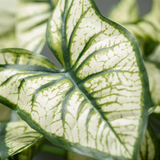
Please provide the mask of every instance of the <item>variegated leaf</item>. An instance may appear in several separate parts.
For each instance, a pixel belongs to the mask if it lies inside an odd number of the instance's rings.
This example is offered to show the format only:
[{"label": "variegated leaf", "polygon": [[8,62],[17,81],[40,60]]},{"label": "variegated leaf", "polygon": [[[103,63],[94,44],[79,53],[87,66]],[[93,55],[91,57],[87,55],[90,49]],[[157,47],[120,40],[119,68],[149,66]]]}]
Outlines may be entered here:
[{"label": "variegated leaf", "polygon": [[28,1],[26,0],[15,0],[13,3],[12,0],[3,0],[0,2],[2,7],[0,9],[1,10],[0,15],[0,48],[12,48],[10,47],[24,48],[33,51],[37,53],[40,53],[46,41],[45,35],[47,22],[48,19],[51,14],[51,8],[53,8],[54,7],[45,0],[38,2],[35,0]]},{"label": "variegated leaf", "polygon": [[[15,47],[16,43],[15,38],[16,40],[15,30],[16,30],[15,26],[16,20],[17,2],[19,1],[15,0],[1,0],[0,3],[0,48]],[[11,5],[8,5],[9,4]]]},{"label": "variegated leaf", "polygon": [[150,125],[149,125],[147,129],[141,145],[140,148],[139,154],[138,156],[138,160],[158,160],[160,159],[159,148],[159,143],[157,137],[156,139],[156,134],[155,134],[153,129],[152,129]]},{"label": "variegated leaf", "polygon": [[[37,53],[40,53],[46,41],[45,36],[47,21],[51,13],[50,7],[49,3],[45,2],[44,2],[39,3],[34,1],[36,0],[32,0],[32,2],[25,1],[19,0],[1,0],[0,3],[0,48],[9,48],[14,47],[25,48],[29,50],[31,50]],[[0,103],[0,121],[5,121],[9,119],[10,119],[10,110],[4,106],[3,107]],[[19,6],[18,4],[19,1]]]},{"label": "variegated leaf", "polygon": [[[31,146],[28,148],[19,153],[18,153],[13,156],[3,159],[4,160],[32,160],[35,155],[39,150],[42,144],[42,140],[37,142],[32,146]],[[1,157],[0,159],[1,160]]]},{"label": "variegated leaf", "polygon": [[[83,0],[59,0],[48,24],[47,35],[47,40],[50,47],[63,66],[64,70],[55,70],[50,62],[43,57],[35,54],[27,53],[27,51],[14,49],[1,50],[0,54],[1,66],[0,76],[3,77],[0,81],[0,102],[7,105],[18,112],[21,117],[32,127],[42,134],[53,143],[66,149],[103,160],[108,158],[123,159],[127,160],[137,158],[138,148],[146,128],[147,123],[149,99],[149,93],[148,82],[145,69],[134,37],[125,29],[102,16],[97,9],[94,2],[89,0],[81,1]],[[25,56],[21,53],[25,51]]]},{"label": "variegated leaf", "polygon": [[142,43],[144,49],[143,52],[144,55],[148,55],[151,54],[157,45],[160,44],[160,27],[159,29],[160,23],[160,1],[158,0],[153,0],[153,3],[151,12],[144,16],[143,18],[136,22],[132,23],[124,24],[125,27],[130,31],[139,39],[139,43],[141,43],[141,41],[143,41],[143,45]]},{"label": "variegated leaf", "polygon": [[[27,156],[31,156],[32,150],[34,151],[37,147],[35,144],[38,142],[42,140],[43,136],[34,130],[30,128],[30,126],[24,122],[20,121],[21,122],[15,122],[1,123],[0,126],[0,157],[3,159],[14,155],[21,152],[23,153],[19,155],[17,155],[17,157],[21,156],[22,158],[27,152],[31,154]],[[32,149],[27,149],[32,146],[35,145]],[[19,160],[23,160],[23,158],[22,159]],[[24,151],[25,150],[27,151]]]},{"label": "variegated leaf", "polygon": [[40,53],[46,41],[45,34],[46,30],[47,22],[48,19],[51,14],[51,8],[50,4],[44,1],[40,2],[35,2],[35,0],[29,1],[25,0],[19,0],[19,3],[17,17],[18,20],[17,25],[17,42],[18,40],[17,46],[20,48],[24,48],[37,53]]},{"label": "variegated leaf", "polygon": [[133,22],[139,19],[139,14],[137,0],[119,0],[119,3],[117,4],[116,5],[111,11],[108,16],[110,19],[116,22],[123,23],[128,23]]},{"label": "variegated leaf", "polygon": [[[39,150],[42,144],[43,140],[41,140],[37,142],[32,146],[31,146],[28,148],[19,153],[16,154],[10,157],[3,159],[4,160],[32,160],[32,159]],[[1,160],[1,157],[0,159]]]}]

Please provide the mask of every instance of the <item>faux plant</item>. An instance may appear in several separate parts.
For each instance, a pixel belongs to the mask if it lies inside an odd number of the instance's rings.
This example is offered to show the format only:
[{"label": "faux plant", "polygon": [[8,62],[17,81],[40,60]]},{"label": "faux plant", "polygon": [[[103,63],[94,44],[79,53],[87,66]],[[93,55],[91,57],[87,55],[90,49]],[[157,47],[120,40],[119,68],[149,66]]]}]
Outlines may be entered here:
[{"label": "faux plant", "polygon": [[[123,4],[128,5],[123,11],[124,15],[128,15],[129,18],[119,19],[120,25],[102,16],[93,0],[59,0],[48,21],[46,33],[46,40],[49,47],[62,66],[62,70],[45,57],[34,52],[39,52],[42,48],[42,40],[36,40],[34,44],[28,39],[29,35],[40,34],[38,37],[43,37],[43,32],[37,32],[37,22],[25,32],[18,27],[14,33],[18,44],[30,44],[25,46],[29,46],[28,50],[20,48],[8,48],[8,46],[0,50],[0,103],[10,108],[18,113],[22,120],[15,122],[1,123],[0,130],[0,154],[2,159],[12,156],[24,150],[29,150],[45,138],[56,145],[70,151],[101,160],[107,160],[111,159],[118,160],[142,160],[146,158],[150,160],[159,158],[158,149],[158,141],[150,123],[157,120],[159,115],[159,93],[155,86],[158,86],[157,79],[151,70],[156,72],[156,76],[159,76],[158,60],[155,62],[152,55],[158,54],[158,50],[154,51],[155,47],[159,44],[159,37],[149,36],[148,32],[141,34],[133,29],[141,23],[154,23],[148,28],[155,27],[158,34],[159,14],[156,13],[160,10],[153,9],[149,15],[139,21],[138,14],[135,9],[131,15],[128,14],[127,9],[137,2],[123,0],[119,3],[118,8]],[[109,15],[113,21],[118,9],[114,9]],[[32,16],[24,14],[21,19],[16,24]],[[150,92],[149,89],[148,78],[144,63],[149,74]],[[159,0],[154,0],[154,7],[159,5]],[[130,32],[133,33],[138,40],[139,45],[134,37]],[[39,18],[40,24],[43,24],[43,19]],[[148,116],[154,112],[149,120],[148,125]],[[40,9],[36,15],[41,15]],[[146,44],[149,49],[146,54]],[[140,55],[139,46],[143,55]],[[22,40],[27,40],[27,42],[22,43]],[[155,19],[151,22],[153,15]],[[128,28],[131,32],[124,28],[124,27]],[[150,79],[150,74],[154,75]],[[132,21],[127,23],[128,19]]]}]

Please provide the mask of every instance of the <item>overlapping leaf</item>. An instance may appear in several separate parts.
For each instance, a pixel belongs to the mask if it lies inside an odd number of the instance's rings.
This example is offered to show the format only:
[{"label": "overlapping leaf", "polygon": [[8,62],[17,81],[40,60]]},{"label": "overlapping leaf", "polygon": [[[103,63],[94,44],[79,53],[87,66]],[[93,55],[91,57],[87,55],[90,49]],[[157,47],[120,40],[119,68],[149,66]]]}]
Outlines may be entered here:
[{"label": "overlapping leaf", "polygon": [[135,40],[129,32],[120,26],[103,17],[97,9],[94,2],[89,0],[84,1],[80,0],[59,0],[58,4],[53,13],[48,24],[47,33],[47,39],[49,46],[63,66],[63,70],[59,70],[48,60],[42,56],[28,52],[24,50],[12,49],[5,49],[0,51],[0,75],[3,79],[0,79],[0,102],[8,106],[17,111],[22,118],[32,127],[42,134],[52,142],[57,145],[69,150],[103,160],[113,156],[116,159],[132,159],[137,158],[138,150],[141,140],[146,128],[147,122],[149,98],[149,93],[148,82],[145,69]]},{"label": "overlapping leaf", "polygon": [[118,4],[116,4],[116,5],[111,11],[108,16],[109,16],[110,19],[118,23],[118,22],[121,23],[130,23],[135,21],[139,19],[139,14],[137,0],[120,0]]},{"label": "overlapping leaf", "polygon": [[159,153],[159,144],[158,139],[157,139],[155,134],[152,128],[151,129],[151,125],[150,127],[149,125],[147,129],[141,145],[140,148],[139,154],[138,156],[138,160],[158,160],[160,158]]},{"label": "overlapping leaf", "polygon": [[[121,0],[123,1],[120,1],[119,5],[115,7],[115,8],[111,13],[109,16],[110,19],[115,20],[127,28],[130,32],[134,34],[134,35],[137,39],[139,43],[139,45],[141,49],[142,54],[147,55],[151,54],[156,46],[160,43],[160,28],[159,30],[160,22],[160,9],[159,11],[160,5],[160,1],[158,0],[153,0],[152,6],[152,10],[149,13],[142,17],[140,17],[134,16],[138,18],[136,19],[135,17],[135,21],[132,21],[133,19],[130,15],[130,13],[133,13],[129,11],[133,11],[131,9],[132,6],[128,7],[127,8],[127,4],[131,3],[133,1],[128,1],[126,4],[126,0]],[[127,20],[125,21],[122,19],[124,18],[120,18],[116,15],[122,16],[120,15],[125,14],[121,17],[129,17],[125,19]],[[123,8],[123,3],[125,7],[126,6],[128,12],[127,13],[124,6]],[[135,3],[135,0],[133,0],[134,2],[132,3]],[[122,10],[120,13],[120,9]],[[134,8],[136,8],[136,7],[132,7]],[[135,15],[137,14],[132,14]]]},{"label": "overlapping leaf", "polygon": [[[16,37],[15,33],[16,27],[15,29],[16,18],[17,4],[17,0],[11,1],[13,0],[1,0],[0,3],[0,48],[13,47],[15,47],[16,43],[15,39]],[[11,7],[7,4],[9,4],[13,7]]]},{"label": "overlapping leaf", "polygon": [[[29,156],[33,155],[31,154],[37,146],[32,147],[32,151],[31,148],[27,150],[26,149],[30,147],[35,144],[42,139],[43,136],[34,130],[29,127],[25,122],[19,121],[21,122],[15,122],[1,123],[0,126],[0,157],[3,159],[21,152],[23,151],[23,153],[19,155],[17,155],[23,157],[24,154],[28,152],[29,153],[31,153],[27,155]],[[24,151],[25,149],[26,151]]]},{"label": "overlapping leaf", "polygon": [[143,53],[144,55],[148,55],[152,53],[154,49],[160,42],[160,28],[159,30],[160,22],[160,9],[159,11],[160,5],[160,1],[158,0],[153,0],[152,8],[151,12],[146,15],[139,20],[139,21],[132,23],[124,25],[127,29],[133,33],[137,38],[138,39],[140,44],[142,40],[143,42]]},{"label": "overlapping leaf", "polygon": [[145,61],[145,64],[147,71],[149,79],[150,89],[152,100],[153,104],[156,106],[160,105],[160,85],[159,81],[160,77],[160,69],[155,63],[147,61]]},{"label": "overlapping leaf", "polygon": [[[28,148],[21,152],[16,154],[13,156],[3,159],[4,160],[32,160],[32,159],[37,151],[38,151],[41,145],[41,143],[39,142],[34,145]],[[0,159],[1,160],[1,157]]]},{"label": "overlapping leaf", "polygon": [[[53,8],[54,7],[45,0],[41,1],[42,2],[37,2],[34,0],[29,1],[25,0],[16,0],[14,1],[10,0],[4,1],[6,0],[2,0],[1,5],[3,9],[3,11],[1,8],[0,17],[0,48],[12,48],[10,47],[24,48],[37,53],[40,53],[46,41],[45,34],[46,30],[47,22],[48,19],[51,14],[51,8]],[[54,3],[56,3],[55,0]]]}]

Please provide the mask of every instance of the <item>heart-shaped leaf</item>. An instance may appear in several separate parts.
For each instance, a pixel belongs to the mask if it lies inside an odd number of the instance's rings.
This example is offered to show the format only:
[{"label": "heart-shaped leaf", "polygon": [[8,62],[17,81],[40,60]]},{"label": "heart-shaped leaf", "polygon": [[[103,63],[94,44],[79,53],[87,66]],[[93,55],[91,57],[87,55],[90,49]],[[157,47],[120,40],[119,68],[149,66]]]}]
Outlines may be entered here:
[{"label": "heart-shaped leaf", "polygon": [[147,125],[149,98],[149,92],[148,81],[145,69],[135,39],[127,30],[115,23],[105,18],[100,14],[93,1],[89,0],[84,1],[80,0],[59,0],[57,5],[50,19],[47,29],[47,39],[49,46],[60,62],[63,66],[63,70],[55,69],[55,66],[48,60],[42,56],[23,50],[13,49],[4,49],[0,51],[0,75],[3,79],[0,79],[0,102],[17,111],[23,120],[25,120],[29,125],[42,134],[53,143],[64,148],[81,154],[90,156],[98,159],[105,160],[109,157],[117,159],[133,159],[137,158],[139,147]]},{"label": "heart-shaped leaf", "polygon": [[[26,152],[31,152],[30,148],[29,150],[28,148],[36,144],[37,142],[42,140],[43,136],[34,130],[29,127],[25,122],[21,121],[17,122],[0,123],[0,157],[3,159],[12,156],[25,150],[28,149]],[[35,145],[33,148],[32,149],[37,147]],[[31,156],[31,154],[27,155],[30,156]]]}]

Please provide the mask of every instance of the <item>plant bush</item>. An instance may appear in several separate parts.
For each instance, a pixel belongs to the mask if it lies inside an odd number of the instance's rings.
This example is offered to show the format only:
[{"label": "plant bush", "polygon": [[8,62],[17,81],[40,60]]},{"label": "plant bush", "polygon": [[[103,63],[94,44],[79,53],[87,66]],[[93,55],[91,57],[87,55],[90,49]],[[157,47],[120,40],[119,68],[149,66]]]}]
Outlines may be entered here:
[{"label": "plant bush", "polygon": [[[16,116],[16,122],[11,121],[0,124],[0,155],[3,160],[9,157],[13,159],[31,159],[36,151],[38,150],[45,138],[54,144],[66,150],[70,151],[100,160],[107,160],[111,159],[118,160],[141,160],[146,159],[150,160],[159,159],[159,143],[158,139],[159,129],[159,79],[160,75],[159,66],[160,60],[159,56],[160,48],[160,13],[160,0],[153,0],[152,10],[146,16],[139,17],[136,0],[121,0],[115,8],[108,14],[108,18],[102,16],[93,0],[59,0],[55,8],[56,1],[19,0],[21,1],[15,1],[15,9],[5,10],[6,16],[10,15],[10,21],[1,21],[8,27],[3,27],[3,31],[0,35],[0,103],[15,111],[20,117]],[[39,54],[44,46],[46,40],[50,49],[61,64],[63,69],[58,67],[45,57]],[[79,159],[89,159],[86,156]]]}]

